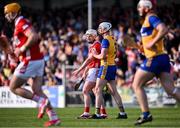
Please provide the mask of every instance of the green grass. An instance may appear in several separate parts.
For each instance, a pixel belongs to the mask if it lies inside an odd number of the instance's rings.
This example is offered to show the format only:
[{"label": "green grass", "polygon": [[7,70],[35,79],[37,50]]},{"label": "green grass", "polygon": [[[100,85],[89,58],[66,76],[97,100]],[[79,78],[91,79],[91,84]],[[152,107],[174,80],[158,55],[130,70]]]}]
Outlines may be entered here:
[{"label": "green grass", "polygon": [[[117,108],[107,108],[108,116],[109,114],[108,119],[97,120],[91,119],[81,120],[75,118],[78,116],[82,113],[83,109],[84,108],[64,108],[62,109],[56,109],[56,110],[62,121],[62,123],[59,127],[64,127],[88,128],[92,127],[97,128],[97,127],[101,128],[106,127],[106,128],[125,127],[129,128],[134,126],[133,124],[135,120],[136,120],[140,113],[140,110],[136,108],[127,108],[126,110],[128,114],[128,119],[126,120],[121,120],[115,119],[117,115],[118,111]],[[37,109],[31,109],[18,108],[14,109],[10,108],[0,108],[0,127],[29,127],[34,128],[39,127],[43,127],[43,123],[49,119],[46,115],[43,119],[40,120],[36,118],[37,113]],[[150,110],[152,114],[154,119],[153,122],[147,123],[139,127],[156,127],[154,128],[161,127],[180,127],[180,108],[154,108]],[[94,110],[94,109],[90,110],[93,114]]]}]

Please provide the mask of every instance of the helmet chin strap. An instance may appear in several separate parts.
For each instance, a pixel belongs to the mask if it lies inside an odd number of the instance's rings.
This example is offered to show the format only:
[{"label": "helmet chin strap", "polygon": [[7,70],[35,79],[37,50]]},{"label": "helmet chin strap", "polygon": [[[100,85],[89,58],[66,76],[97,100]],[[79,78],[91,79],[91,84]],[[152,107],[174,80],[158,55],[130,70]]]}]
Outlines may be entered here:
[{"label": "helmet chin strap", "polygon": [[110,31],[111,30],[108,30],[104,32],[100,35],[103,35]]}]

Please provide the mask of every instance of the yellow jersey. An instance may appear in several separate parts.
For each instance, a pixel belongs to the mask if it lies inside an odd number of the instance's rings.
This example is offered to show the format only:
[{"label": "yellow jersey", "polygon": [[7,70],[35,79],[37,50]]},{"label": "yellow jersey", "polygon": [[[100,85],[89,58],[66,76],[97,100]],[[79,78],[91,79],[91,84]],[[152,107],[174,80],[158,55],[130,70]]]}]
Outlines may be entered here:
[{"label": "yellow jersey", "polygon": [[116,50],[115,44],[115,40],[113,36],[107,35],[107,37],[106,35],[102,41],[101,46],[101,48],[107,48],[108,50],[107,58],[105,59],[101,59],[101,66],[104,66],[115,65]]},{"label": "yellow jersey", "polygon": [[159,55],[166,53],[165,49],[164,48],[163,39],[159,40],[155,45],[156,49],[155,50],[153,49],[146,49],[144,46],[148,44],[147,43],[153,42],[152,41],[155,37],[157,34],[157,29],[156,31],[157,24],[158,26],[161,22],[162,23],[160,19],[154,14],[146,16],[141,29],[142,43],[143,45],[144,51],[146,58],[149,58]]}]

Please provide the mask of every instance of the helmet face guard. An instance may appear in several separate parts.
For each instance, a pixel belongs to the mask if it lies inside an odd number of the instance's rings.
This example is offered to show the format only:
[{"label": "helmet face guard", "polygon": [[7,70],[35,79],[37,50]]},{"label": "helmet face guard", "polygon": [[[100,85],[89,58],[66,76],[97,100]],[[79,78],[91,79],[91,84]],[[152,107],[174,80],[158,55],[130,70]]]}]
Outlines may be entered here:
[{"label": "helmet face guard", "polygon": [[93,29],[88,29],[85,34],[85,39],[89,42],[94,42],[92,41],[96,39],[95,38],[97,35],[97,31]]},{"label": "helmet face guard", "polygon": [[101,24],[100,22],[98,29],[98,33],[102,35],[103,34],[110,30],[112,27],[111,23],[107,22],[102,22]]}]

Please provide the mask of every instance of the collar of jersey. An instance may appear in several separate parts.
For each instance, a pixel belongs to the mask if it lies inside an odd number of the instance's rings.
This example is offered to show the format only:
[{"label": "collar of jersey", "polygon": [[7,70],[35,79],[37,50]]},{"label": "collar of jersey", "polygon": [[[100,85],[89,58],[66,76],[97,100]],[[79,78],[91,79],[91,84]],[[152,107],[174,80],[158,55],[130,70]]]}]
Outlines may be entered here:
[{"label": "collar of jersey", "polygon": [[23,17],[24,16],[20,16],[16,18],[15,23],[15,27]]}]

